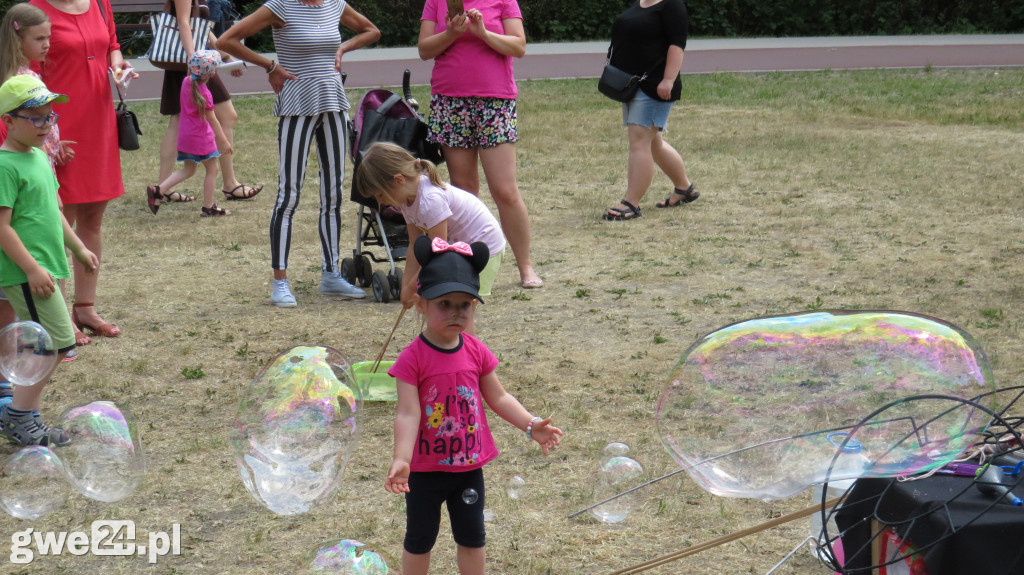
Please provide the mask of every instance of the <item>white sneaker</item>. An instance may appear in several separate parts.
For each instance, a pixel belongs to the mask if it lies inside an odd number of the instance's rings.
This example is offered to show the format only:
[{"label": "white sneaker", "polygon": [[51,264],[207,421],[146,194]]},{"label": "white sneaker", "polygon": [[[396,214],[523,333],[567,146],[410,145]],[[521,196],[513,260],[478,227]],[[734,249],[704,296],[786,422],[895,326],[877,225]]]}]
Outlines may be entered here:
[{"label": "white sneaker", "polygon": [[351,284],[347,281],[337,272],[322,272],[320,287],[320,292],[329,295],[338,295],[358,299],[365,298],[366,294],[364,290]]},{"label": "white sneaker", "polygon": [[274,279],[272,291],[270,298],[271,303],[278,307],[296,307],[297,303],[295,298],[290,291],[289,280],[285,279],[281,280]]}]

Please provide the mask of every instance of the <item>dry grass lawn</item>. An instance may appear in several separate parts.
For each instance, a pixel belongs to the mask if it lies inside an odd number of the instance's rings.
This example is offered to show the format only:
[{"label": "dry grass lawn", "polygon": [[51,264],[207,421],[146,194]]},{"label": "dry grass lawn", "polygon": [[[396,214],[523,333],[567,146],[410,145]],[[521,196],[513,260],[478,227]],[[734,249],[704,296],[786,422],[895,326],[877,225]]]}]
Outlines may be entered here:
[{"label": "dry grass lawn", "polygon": [[[567,434],[563,446],[546,458],[511,425],[494,424],[502,456],[488,467],[488,571],[495,574],[604,573],[731,532],[809,505],[810,495],[772,503],[712,497],[683,474],[645,490],[643,509],[614,527],[566,516],[588,503],[586,491],[604,444],[624,441],[652,477],[676,468],[656,437],[655,404],[671,367],[697,337],[736,320],[816,309],[896,309],[937,316],[968,330],[988,352],[998,385],[1017,385],[1024,370],[1024,271],[1023,70],[919,71],[687,76],[683,102],[673,111],[667,139],[682,152],[702,197],[684,209],[658,210],[653,206],[671,187],[659,173],[636,221],[610,224],[599,217],[624,191],[626,144],[618,107],[593,90],[593,81],[521,82],[519,184],[532,216],[533,256],[546,287],[522,291],[510,256],[477,320],[479,335],[503,361],[497,372],[507,388],[535,413],[552,416]],[[157,175],[157,149],[164,124],[153,103],[135,106],[145,130],[142,151],[122,154],[126,194],[107,209],[99,310],[123,329],[122,336],[83,347],[77,361],[61,366],[45,396],[44,414],[52,418],[70,406],[107,398],[131,410],[140,422],[149,468],[143,485],[133,497],[110,505],[75,496],[59,511],[31,523],[0,516],[3,539],[16,530],[87,531],[95,519],[134,519],[140,536],[181,523],[182,553],[148,565],[142,557],[39,556],[28,567],[2,563],[4,573],[294,573],[304,568],[306,555],[327,539],[358,538],[400,555],[405,520],[403,500],[382,489],[390,459],[393,404],[365,404],[364,432],[332,502],[303,516],[276,516],[256,503],[243,488],[226,439],[240,396],[262,365],[282,350],[301,344],[332,345],[353,362],[374,359],[398,316],[399,305],[334,300],[320,295],[314,164],[295,226],[289,270],[299,307],[282,310],[269,305],[268,221],[276,182],[276,125],[268,97],[239,97],[236,168],[245,181],[269,187],[254,201],[221,203],[235,212],[228,218],[199,219],[199,203],[165,205],[156,218],[147,211],[143,190]],[[660,568],[652,573],[764,573],[808,534],[803,520]],[[455,573],[454,548],[445,520],[434,556],[434,573]],[[410,312],[399,327],[386,357],[392,360],[420,326]],[[355,203],[346,202],[342,253],[355,248]],[[779,573],[826,573],[804,551]],[[525,478],[529,493],[518,502],[505,496],[504,484],[514,474]],[[196,191],[199,177],[184,187]]]}]

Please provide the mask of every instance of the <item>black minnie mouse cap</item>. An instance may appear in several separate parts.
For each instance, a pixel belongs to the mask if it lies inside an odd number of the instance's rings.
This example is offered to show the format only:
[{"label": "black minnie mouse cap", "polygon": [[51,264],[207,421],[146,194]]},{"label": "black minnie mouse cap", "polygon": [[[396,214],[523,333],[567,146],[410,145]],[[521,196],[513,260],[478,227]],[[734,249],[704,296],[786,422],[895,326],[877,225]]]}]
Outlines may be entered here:
[{"label": "black minnie mouse cap", "polygon": [[486,266],[489,259],[489,249],[484,242],[476,242],[470,245],[460,242],[450,245],[442,239],[436,238],[432,241],[427,235],[418,237],[414,244],[414,254],[421,267],[418,279],[417,294],[428,300],[435,299],[449,293],[466,293],[483,303],[479,293],[480,283],[479,274]]}]

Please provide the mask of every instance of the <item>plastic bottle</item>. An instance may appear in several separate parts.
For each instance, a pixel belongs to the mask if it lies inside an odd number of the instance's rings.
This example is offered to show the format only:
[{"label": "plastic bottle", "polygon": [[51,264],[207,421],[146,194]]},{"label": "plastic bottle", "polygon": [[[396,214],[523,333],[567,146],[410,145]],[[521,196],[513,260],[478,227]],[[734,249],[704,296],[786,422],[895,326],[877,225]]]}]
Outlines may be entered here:
[{"label": "plastic bottle", "polygon": [[[848,491],[870,465],[870,461],[862,454],[862,445],[854,438],[847,439],[848,433],[838,432],[826,436],[832,445],[841,451],[838,457],[825,463],[822,475],[843,479],[828,480],[826,493],[824,483],[814,484],[812,504],[820,504],[825,501],[839,497]],[[830,561],[825,543],[827,538],[822,521],[822,515],[820,511],[811,516],[810,535],[817,540],[814,550],[815,556],[826,562]],[[834,518],[839,505],[834,508],[826,510],[827,524],[827,535],[833,539],[838,536],[839,530]]]}]

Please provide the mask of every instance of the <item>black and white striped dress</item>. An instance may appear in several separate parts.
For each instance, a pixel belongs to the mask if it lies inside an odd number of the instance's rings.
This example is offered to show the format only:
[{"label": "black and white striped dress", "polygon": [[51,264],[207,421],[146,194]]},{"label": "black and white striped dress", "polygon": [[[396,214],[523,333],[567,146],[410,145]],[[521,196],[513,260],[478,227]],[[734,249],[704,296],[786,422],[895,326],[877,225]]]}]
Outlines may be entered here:
[{"label": "black and white striped dress", "polygon": [[337,112],[349,110],[350,106],[342,84],[340,74],[334,67],[336,53],[341,43],[340,18],[347,3],[342,0],[324,0],[320,6],[310,6],[294,0],[270,0],[263,5],[286,23],[282,28],[273,28],[273,38],[280,65],[299,79],[285,81],[282,89],[278,96],[273,110],[274,116],[311,116],[326,112]]}]

